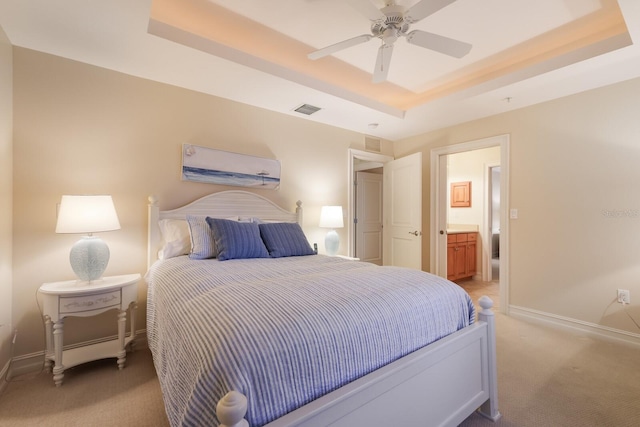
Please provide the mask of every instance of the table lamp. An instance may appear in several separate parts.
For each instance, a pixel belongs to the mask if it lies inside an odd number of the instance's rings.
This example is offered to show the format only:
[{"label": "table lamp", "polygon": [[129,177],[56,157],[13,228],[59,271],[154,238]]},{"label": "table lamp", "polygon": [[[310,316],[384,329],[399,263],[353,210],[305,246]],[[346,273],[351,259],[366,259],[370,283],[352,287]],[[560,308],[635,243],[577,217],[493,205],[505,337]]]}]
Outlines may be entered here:
[{"label": "table lamp", "polygon": [[335,229],[344,227],[342,208],[341,206],[323,206],[321,210],[320,221],[319,227],[328,228],[332,229],[327,234],[325,238],[325,247],[327,254],[333,256],[338,252],[339,244],[339,236],[335,230]]},{"label": "table lamp", "polygon": [[57,218],[56,233],[84,233],[88,234],[73,245],[70,252],[70,263],[73,270],[80,280],[89,281],[100,279],[108,264],[110,253],[107,244],[101,239],[91,234],[95,233],[116,230],[120,229],[120,225],[111,195],[63,195],[61,201]]}]

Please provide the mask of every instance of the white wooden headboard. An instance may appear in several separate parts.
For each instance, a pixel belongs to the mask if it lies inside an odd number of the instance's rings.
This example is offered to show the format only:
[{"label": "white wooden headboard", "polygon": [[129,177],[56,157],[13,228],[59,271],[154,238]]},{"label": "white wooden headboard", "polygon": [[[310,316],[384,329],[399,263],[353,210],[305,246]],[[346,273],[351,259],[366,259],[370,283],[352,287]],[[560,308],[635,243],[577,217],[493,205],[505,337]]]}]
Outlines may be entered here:
[{"label": "white wooden headboard", "polygon": [[214,193],[210,194],[181,207],[172,210],[160,211],[158,205],[158,200],[153,196],[149,196],[148,215],[148,268],[158,259],[158,252],[162,243],[162,238],[157,222],[162,219],[185,219],[188,214],[193,215],[206,216],[218,218],[225,218],[235,216],[242,218],[257,218],[266,221],[297,222],[302,225],[302,202],[297,200],[295,212],[287,211],[264,197],[250,192],[235,190]]}]

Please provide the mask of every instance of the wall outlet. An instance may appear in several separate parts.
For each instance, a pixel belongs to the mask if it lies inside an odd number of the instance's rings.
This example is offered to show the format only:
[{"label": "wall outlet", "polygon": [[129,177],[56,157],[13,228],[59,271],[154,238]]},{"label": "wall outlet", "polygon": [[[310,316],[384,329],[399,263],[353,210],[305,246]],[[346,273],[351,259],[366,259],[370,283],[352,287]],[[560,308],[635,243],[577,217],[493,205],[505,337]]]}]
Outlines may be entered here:
[{"label": "wall outlet", "polygon": [[630,291],[628,290],[618,289],[617,292],[617,299],[618,303],[625,304],[630,304]]}]

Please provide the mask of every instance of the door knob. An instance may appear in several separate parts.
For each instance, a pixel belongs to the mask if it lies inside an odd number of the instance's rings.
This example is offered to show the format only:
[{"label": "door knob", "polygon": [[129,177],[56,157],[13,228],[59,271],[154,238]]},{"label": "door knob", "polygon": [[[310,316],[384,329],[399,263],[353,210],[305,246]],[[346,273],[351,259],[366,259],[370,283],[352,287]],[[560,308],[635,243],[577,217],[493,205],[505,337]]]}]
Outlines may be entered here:
[{"label": "door knob", "polygon": [[420,232],[419,234],[419,231],[415,231],[414,232],[410,232],[408,233],[416,236],[419,236]]},{"label": "door knob", "polygon": [[444,231],[442,230],[440,230],[439,233],[440,235],[444,235]]}]

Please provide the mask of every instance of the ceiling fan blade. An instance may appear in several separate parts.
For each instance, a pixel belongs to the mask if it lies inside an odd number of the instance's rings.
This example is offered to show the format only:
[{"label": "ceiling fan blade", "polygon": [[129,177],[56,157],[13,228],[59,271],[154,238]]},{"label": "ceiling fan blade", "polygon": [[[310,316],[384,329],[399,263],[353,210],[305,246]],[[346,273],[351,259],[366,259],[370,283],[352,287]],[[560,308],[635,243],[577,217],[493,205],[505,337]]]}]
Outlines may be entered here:
[{"label": "ceiling fan blade", "polygon": [[457,58],[462,58],[470,52],[472,45],[467,43],[439,35],[419,30],[414,30],[406,35],[407,42],[418,46],[439,52]]},{"label": "ceiling fan blade", "polygon": [[414,23],[429,16],[452,3],[457,0],[422,0],[407,10],[405,14],[404,19],[410,23]]},{"label": "ceiling fan blade", "polygon": [[341,50],[369,41],[373,37],[372,35],[364,34],[326,47],[308,54],[308,58],[314,60],[327,56]]},{"label": "ceiling fan blade", "polygon": [[354,9],[367,18],[372,21],[384,21],[387,17],[369,0],[348,0],[348,2]]},{"label": "ceiling fan blade", "polygon": [[380,83],[386,81],[388,74],[390,64],[393,51],[393,45],[384,44],[379,48],[374,71],[373,76],[373,83]]}]

